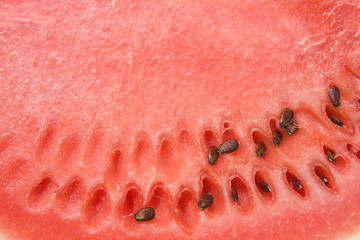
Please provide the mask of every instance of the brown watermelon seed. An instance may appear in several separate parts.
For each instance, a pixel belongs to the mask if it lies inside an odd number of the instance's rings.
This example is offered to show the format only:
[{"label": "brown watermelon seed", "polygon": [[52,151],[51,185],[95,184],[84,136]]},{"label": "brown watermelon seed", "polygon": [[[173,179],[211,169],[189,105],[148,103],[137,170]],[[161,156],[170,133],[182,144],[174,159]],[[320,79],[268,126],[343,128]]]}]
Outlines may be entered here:
[{"label": "brown watermelon seed", "polygon": [[330,100],[333,105],[333,106],[338,107],[340,106],[340,93],[339,89],[335,86],[331,86],[329,90],[329,94]]},{"label": "brown watermelon seed", "polygon": [[328,180],[324,177],[320,176],[319,178],[323,181],[325,185],[328,185]]},{"label": "brown watermelon seed", "polygon": [[280,118],[280,127],[284,129],[290,136],[298,131],[298,127],[296,122],[293,119],[294,115],[293,111],[289,109],[285,109],[282,114]]},{"label": "brown watermelon seed", "polygon": [[198,204],[199,208],[204,209],[212,205],[214,199],[211,193],[205,192],[207,193],[203,193],[198,202]]},{"label": "brown watermelon seed", "polygon": [[284,128],[288,126],[289,124],[293,122],[293,119],[294,115],[293,111],[289,109],[285,109],[282,114],[280,120],[280,127]]},{"label": "brown watermelon seed", "polygon": [[297,188],[298,189],[302,189],[303,187],[300,181],[295,177],[292,178],[292,182]]},{"label": "brown watermelon seed", "polygon": [[341,127],[343,127],[344,124],[343,123],[339,118],[332,114],[329,114],[328,116],[331,121],[335,124]]},{"label": "brown watermelon seed", "polygon": [[332,150],[328,149],[326,151],[326,155],[328,159],[330,162],[334,162],[336,157],[335,156],[334,152]]},{"label": "brown watermelon seed", "polygon": [[282,135],[280,131],[279,130],[275,130],[272,132],[273,138],[273,143],[277,146],[279,146],[282,140]]},{"label": "brown watermelon seed", "polygon": [[217,147],[215,146],[211,146],[208,151],[208,160],[209,164],[214,165],[215,165],[215,164],[219,157],[219,152]]},{"label": "brown watermelon seed", "polygon": [[148,221],[152,220],[155,216],[155,210],[151,207],[146,207],[137,212],[134,216],[137,222],[138,221]]},{"label": "brown watermelon seed", "polygon": [[238,200],[238,194],[236,188],[233,186],[231,186],[231,194],[234,201],[237,202]]},{"label": "brown watermelon seed", "polygon": [[266,146],[263,142],[259,142],[258,141],[257,146],[256,152],[259,157],[262,157],[266,152]]},{"label": "brown watermelon seed", "polygon": [[271,191],[271,189],[269,185],[264,181],[260,181],[258,184],[261,190],[267,193],[270,193]]},{"label": "brown watermelon seed", "polygon": [[219,150],[220,153],[229,153],[233,152],[238,148],[239,144],[237,140],[235,139],[231,139],[229,140],[228,140],[224,142],[220,145],[218,150]]}]

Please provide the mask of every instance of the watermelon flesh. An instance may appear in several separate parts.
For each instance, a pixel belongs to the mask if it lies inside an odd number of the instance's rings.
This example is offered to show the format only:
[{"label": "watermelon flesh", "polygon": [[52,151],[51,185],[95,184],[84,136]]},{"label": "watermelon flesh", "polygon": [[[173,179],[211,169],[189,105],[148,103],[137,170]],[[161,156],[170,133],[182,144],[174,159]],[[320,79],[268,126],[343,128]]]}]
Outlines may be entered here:
[{"label": "watermelon flesh", "polygon": [[[28,239],[219,239],[334,239],[358,232],[360,224],[359,141],[359,97],[360,46],[359,31],[360,13],[359,2],[325,1],[314,3],[307,1],[282,2],[264,1],[260,3],[224,1],[67,1],[6,1],[1,3],[0,43],[1,47],[0,118],[0,224],[4,232],[13,238]],[[272,142],[271,130],[278,129],[280,116],[285,107],[293,110],[300,130],[294,135],[283,133],[283,140],[278,148]],[[212,145],[218,146],[227,139],[237,139],[241,145],[234,153],[221,155],[215,166],[208,165],[207,150]],[[133,215],[145,206],[155,207],[156,217],[149,222],[136,222]],[[203,192],[212,192],[215,202],[205,210],[198,209],[198,200]],[[329,87],[336,85],[341,93],[341,107],[333,107],[329,99]],[[256,144],[262,140],[268,148],[263,158],[256,155]],[[258,186],[259,181],[268,182],[272,193],[264,193]],[[329,120],[329,113],[340,118],[345,127],[340,127]],[[326,156],[326,149],[334,150],[338,159],[331,163]],[[231,185],[238,189],[239,201],[235,203],[231,196]],[[293,187],[292,177],[298,178],[304,188],[300,191]],[[327,186],[319,177],[327,178]]]}]

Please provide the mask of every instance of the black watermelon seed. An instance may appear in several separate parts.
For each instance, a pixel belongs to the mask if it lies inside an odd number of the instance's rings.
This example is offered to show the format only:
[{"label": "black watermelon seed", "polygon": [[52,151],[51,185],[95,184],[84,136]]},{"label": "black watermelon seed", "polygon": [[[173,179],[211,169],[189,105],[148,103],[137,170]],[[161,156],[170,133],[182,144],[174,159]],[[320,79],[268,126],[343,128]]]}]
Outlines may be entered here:
[{"label": "black watermelon seed", "polygon": [[282,141],[282,135],[280,131],[279,130],[275,130],[272,132],[273,138],[273,143],[277,146],[279,146]]},{"label": "black watermelon seed", "polygon": [[335,156],[334,152],[333,151],[328,149],[327,151],[326,149],[326,155],[328,159],[330,162],[334,162],[336,157]]},{"label": "black watermelon seed", "polygon": [[328,180],[324,177],[320,176],[319,178],[323,181],[325,185],[328,185]]},{"label": "black watermelon seed", "polygon": [[224,142],[220,145],[218,150],[219,150],[220,153],[229,153],[233,152],[238,148],[239,144],[237,140],[235,139],[231,139],[229,140],[228,140]]},{"label": "black watermelon seed", "polygon": [[331,121],[335,124],[341,127],[344,125],[343,123],[339,118],[332,114],[329,114],[328,116]]},{"label": "black watermelon seed", "polygon": [[238,194],[236,188],[233,186],[231,186],[231,194],[234,201],[237,202],[238,200]]},{"label": "black watermelon seed", "polygon": [[302,189],[303,187],[300,181],[295,177],[292,178],[292,182],[297,188],[298,189]]},{"label": "black watermelon seed", "polygon": [[137,212],[134,216],[137,222],[138,221],[147,221],[152,220],[155,216],[155,210],[151,207],[146,207]]},{"label": "black watermelon seed", "polygon": [[264,181],[260,181],[258,184],[261,190],[267,193],[270,193],[271,191],[271,189],[269,185]]},{"label": "black watermelon seed", "polygon": [[292,110],[288,109],[285,109],[282,114],[280,120],[280,127],[286,129],[293,121],[294,114]]},{"label": "black watermelon seed", "polygon": [[208,151],[208,161],[211,165],[215,165],[215,164],[219,157],[219,152],[217,147],[215,146],[211,146]]},{"label": "black watermelon seed", "polygon": [[203,193],[198,202],[198,204],[199,208],[204,209],[212,205],[214,199],[212,195],[213,194],[206,192],[208,193]]},{"label": "black watermelon seed", "polygon": [[263,142],[259,142],[258,141],[257,146],[256,152],[259,157],[262,157],[266,152],[266,146]]},{"label": "black watermelon seed", "polygon": [[335,86],[331,86],[329,90],[329,94],[330,100],[333,105],[333,106],[338,107],[340,106],[340,93],[339,89]]}]

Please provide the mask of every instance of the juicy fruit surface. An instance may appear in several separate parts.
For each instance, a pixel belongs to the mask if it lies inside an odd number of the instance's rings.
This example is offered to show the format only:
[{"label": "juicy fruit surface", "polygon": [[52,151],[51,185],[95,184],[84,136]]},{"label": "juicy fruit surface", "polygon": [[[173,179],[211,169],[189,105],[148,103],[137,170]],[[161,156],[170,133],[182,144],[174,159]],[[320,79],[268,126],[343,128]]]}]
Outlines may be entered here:
[{"label": "juicy fruit surface", "polygon": [[[224,1],[83,1],[6,1],[1,3],[0,22],[1,77],[0,88],[0,184],[0,223],[12,236],[30,239],[121,239],[125,237],[144,239],[192,238],[201,239],[222,237],[248,239],[330,239],[356,231],[360,227],[359,138],[359,100],[360,42],[359,38],[360,6],[359,1],[326,1],[313,3],[306,1],[278,2],[264,1],[260,3]],[[280,115],[286,107],[292,110],[299,130],[291,136],[282,131],[283,139],[277,148],[272,142],[272,131],[279,128]],[[208,148],[229,139],[237,139],[240,145],[235,152],[221,155],[213,167],[207,160]],[[147,222],[136,222],[133,215],[148,205],[156,210],[155,218]],[[329,87],[335,85],[340,89],[341,105],[335,109],[329,99]],[[214,198],[213,204],[202,211],[198,206],[198,200],[204,192],[211,192]],[[266,152],[261,158],[255,153],[258,142],[266,144]],[[345,127],[336,126],[329,118],[330,113],[342,119]],[[326,153],[328,148],[337,153],[337,161],[329,162]],[[234,203],[230,186],[236,187],[239,197]]]}]

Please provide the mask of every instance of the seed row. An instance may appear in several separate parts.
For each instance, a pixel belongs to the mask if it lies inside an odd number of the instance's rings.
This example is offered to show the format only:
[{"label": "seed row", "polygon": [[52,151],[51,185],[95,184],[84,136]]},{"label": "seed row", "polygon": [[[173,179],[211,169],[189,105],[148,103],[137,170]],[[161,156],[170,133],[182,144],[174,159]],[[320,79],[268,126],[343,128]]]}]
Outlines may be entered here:
[{"label": "seed row", "polygon": [[[210,146],[208,150],[208,161],[210,165],[215,165],[221,154],[227,153],[231,153],[238,149],[240,143],[235,139],[230,139],[225,141],[218,147],[214,146]],[[281,114],[279,123],[281,128],[283,128],[287,134],[291,135],[295,134],[298,130],[297,124],[294,120],[294,112],[287,108]],[[257,143],[256,154],[261,158],[266,152],[267,148],[264,142],[260,141]],[[273,143],[278,147],[282,141],[282,133],[278,130],[274,130],[272,133],[273,139]]]},{"label": "seed row", "polygon": [[[218,148],[215,146],[210,146],[208,150],[208,161],[210,165],[215,165],[220,155],[221,154],[234,152],[239,146],[239,142],[235,139],[231,139],[223,142]],[[282,114],[280,118],[280,127],[284,129],[287,134],[291,135],[297,132],[298,128],[297,124],[294,120],[294,115],[293,111],[289,109],[285,109]],[[203,210],[208,207],[213,203],[214,199],[213,195],[208,192],[202,195],[199,200],[198,204],[199,208]],[[257,144],[256,153],[260,158],[265,154],[267,149],[265,143],[260,140]],[[263,180],[262,180],[257,183],[260,190],[267,194],[272,192],[270,185]],[[279,146],[282,141],[282,133],[278,130],[272,131],[273,141],[276,146]],[[235,203],[238,201],[238,194],[236,189],[232,184],[231,189],[231,195]],[[292,180],[295,187],[302,190],[302,185],[298,179],[295,176]]]},{"label": "seed row", "polygon": [[[208,150],[208,161],[210,165],[215,165],[219,158],[220,154],[231,153],[238,149],[240,143],[235,139],[231,139],[226,141],[225,141],[218,147],[214,146],[210,146]],[[279,124],[280,126],[287,134],[292,135],[298,132],[299,128],[297,124],[294,120],[294,112],[287,108],[281,113]],[[155,217],[155,210],[150,207],[145,207],[136,213],[134,216],[137,221],[149,221]],[[211,206],[214,201],[214,197],[211,192],[204,192],[201,196],[198,202],[198,207],[203,210]],[[330,101],[334,107],[340,107],[340,90],[335,86],[329,87],[329,97]],[[277,146],[279,146],[283,139],[282,134],[279,130],[272,130],[273,143]],[[297,177],[292,176],[290,182],[294,189],[299,193],[299,191],[303,190],[303,185]],[[265,193],[271,193],[272,191],[270,185],[263,180],[257,182],[259,189]],[[257,143],[256,154],[261,158],[266,152],[266,146],[264,142],[260,141]],[[335,124],[342,127],[344,124],[339,118],[332,114],[328,114],[329,119]],[[335,161],[336,157],[335,153],[329,149],[325,151],[327,159],[331,162]],[[232,184],[230,192],[234,202],[238,202],[238,193],[235,187]],[[330,181],[325,176],[319,175],[318,176],[327,187]]]}]

